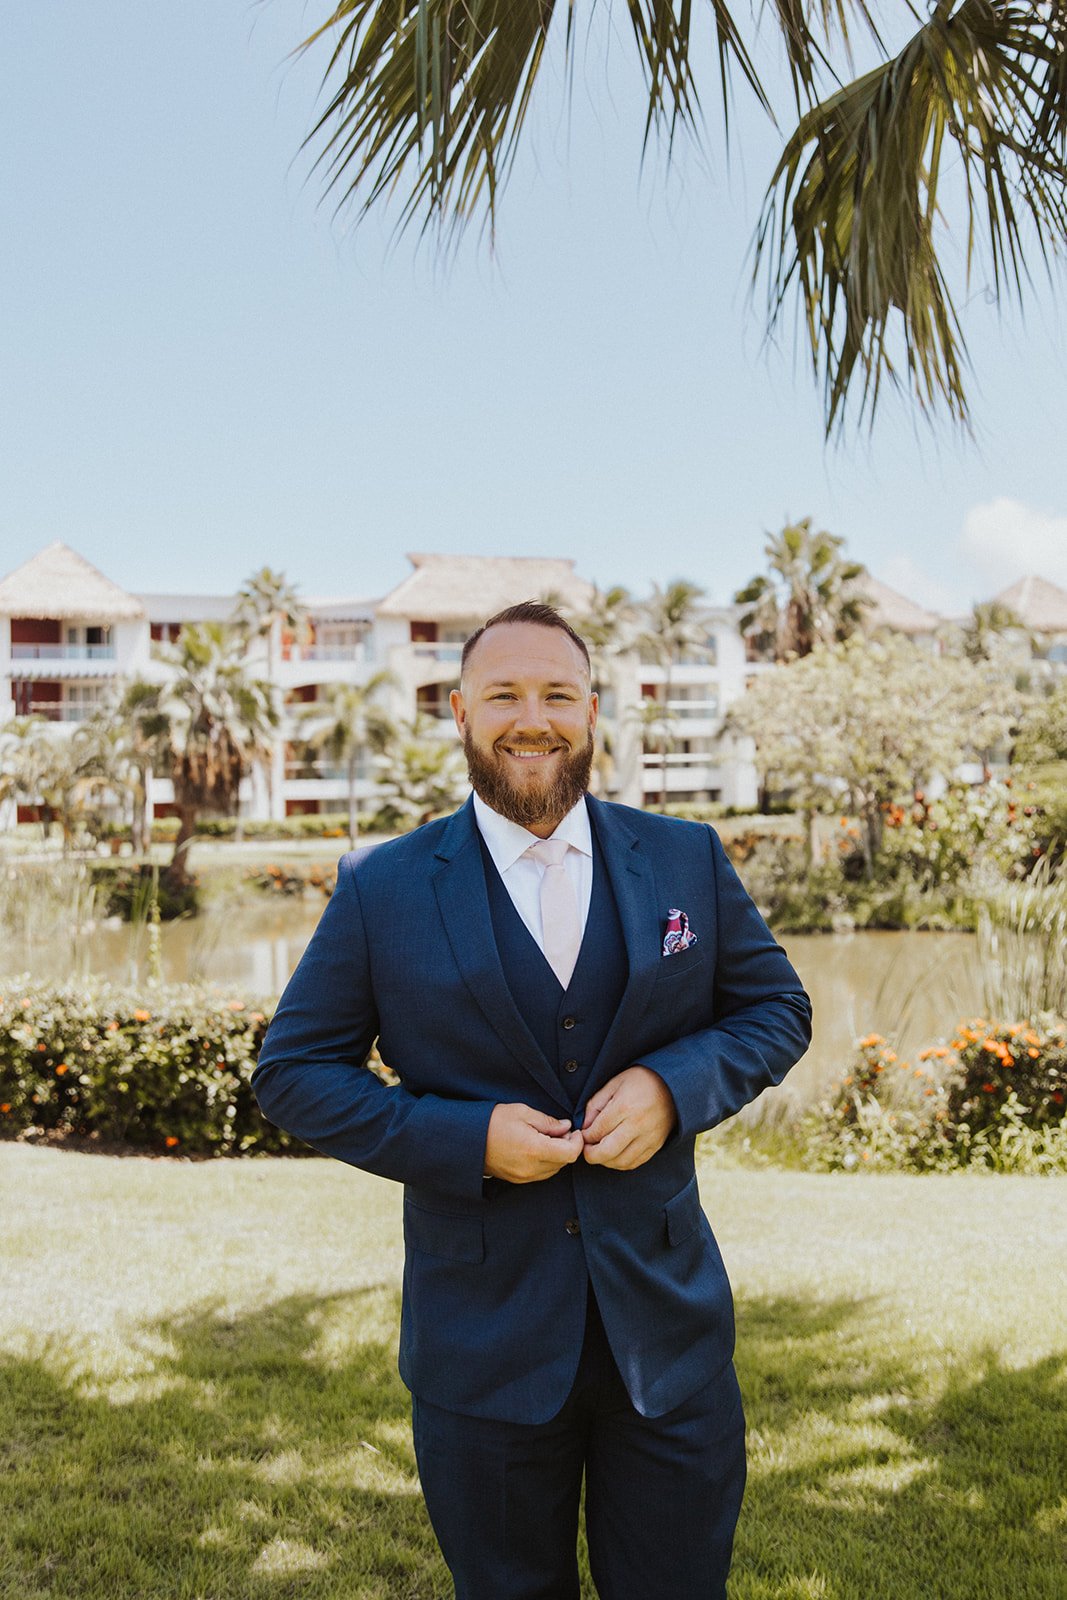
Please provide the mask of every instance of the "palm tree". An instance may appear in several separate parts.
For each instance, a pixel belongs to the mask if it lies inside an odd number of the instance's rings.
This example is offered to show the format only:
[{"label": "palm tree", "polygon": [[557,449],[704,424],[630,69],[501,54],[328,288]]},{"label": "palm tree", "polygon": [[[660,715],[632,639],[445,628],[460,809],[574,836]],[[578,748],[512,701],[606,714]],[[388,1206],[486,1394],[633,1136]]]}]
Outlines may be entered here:
[{"label": "palm tree", "polygon": [[395,681],[388,671],[378,671],[363,684],[340,682],[329,685],[322,699],[293,708],[303,725],[301,735],[304,743],[325,753],[330,759],[346,768],[348,795],[348,828],[351,848],[355,848],[359,822],[356,789],[357,771],[369,750],[382,750],[393,734],[393,728],[383,709],[375,703],[375,696],[387,685]]},{"label": "palm tree", "polygon": [[607,660],[632,643],[638,616],[638,608],[626,588],[621,585],[614,585],[602,590],[595,584],[588,610],[577,619],[575,626],[586,642],[590,653],[592,672],[592,686],[596,691],[602,689],[607,673]]},{"label": "palm tree", "polygon": [[704,612],[700,603],[706,593],[701,586],[684,579],[675,579],[662,588],[653,581],[651,597],[642,604],[643,626],[635,642],[643,652],[664,669],[665,677],[661,695],[657,694],[658,716],[648,713],[650,724],[656,727],[661,761],[661,804],[666,804],[668,749],[671,742],[669,725],[673,717],[672,695],[673,667],[684,654],[706,657],[710,654]]},{"label": "palm tree", "polygon": [[[755,239],[756,274],[766,272],[769,328],[773,329],[794,296],[817,376],[824,380],[826,431],[844,419],[846,397],[856,384],[860,416],[872,417],[884,383],[906,379],[919,406],[967,422],[965,339],[941,254],[943,240],[967,239],[966,278],[979,240],[984,238],[993,293],[1023,297],[1028,249],[1047,261],[1067,245],[1067,27],[1062,0],[1031,6],[1016,0],[928,0],[925,19],[913,5],[898,7],[898,30],[914,29],[895,49],[878,29],[869,0],[731,10],[725,0],[710,0],[701,26],[699,8],[669,0],[625,0],[648,90],[645,139],[662,130],[671,146],[680,127],[698,134],[707,57],[717,56],[726,122],[729,73],[738,73],[764,112],[777,116],[752,58],[756,29],[766,17],[780,31],[791,71],[795,122],[767,188]],[[366,210],[399,192],[403,226],[416,219],[458,230],[480,214],[494,227],[499,199],[518,145],[553,26],[570,58],[582,31],[576,5],[518,5],[506,0],[400,0],[390,8],[371,0],[331,0],[333,9],[303,46],[328,38],[327,102],[310,135],[329,190]],[[877,63],[850,81],[855,31]]]},{"label": "palm tree", "polygon": [[268,680],[274,682],[274,624],[276,620],[300,639],[306,638],[309,630],[308,615],[295,586],[291,584],[283,573],[264,566],[249,577],[239,591],[230,621],[248,638],[265,638],[267,645]]},{"label": "palm tree", "polygon": [[773,641],[773,659],[778,662],[808,655],[817,643],[841,643],[861,626],[864,609],[871,602],[855,586],[866,570],[862,564],[842,559],[843,538],[824,531],[813,533],[810,517],[784,527],[780,533],[769,538],[765,548],[770,572],[758,575],[734,594],[735,603],[751,607],[738,619],[741,632],[748,638]]},{"label": "palm tree", "polygon": [[147,855],[150,848],[150,832],[147,819],[147,801],[153,770],[167,763],[170,749],[170,719],[164,707],[165,694],[164,685],[138,677],[127,682],[112,714],[123,733],[129,766],[127,784],[132,797],[131,848],[135,855]]},{"label": "palm tree", "polygon": [[51,765],[52,745],[47,733],[47,724],[43,716],[33,715],[13,717],[0,728],[0,803],[7,802],[37,805],[44,839],[48,839],[52,817],[51,807],[44,801],[43,792]]},{"label": "palm tree", "polygon": [[1013,610],[998,600],[975,603],[970,616],[963,625],[961,640],[963,652],[968,659],[976,662],[992,660],[997,653],[999,637],[1014,630],[1027,631],[1021,620]]},{"label": "palm tree", "polygon": [[[291,584],[283,573],[264,566],[250,576],[239,590],[231,621],[246,639],[265,638],[267,650],[267,682],[275,683],[274,658],[275,623],[288,630],[301,642],[305,642],[310,634],[309,617],[295,586]],[[273,811],[273,767],[269,751],[264,762],[269,811]]]},{"label": "palm tree", "polygon": [[[202,811],[230,814],[236,806],[241,779],[253,759],[261,758],[270,746],[271,733],[278,721],[270,683],[248,676],[241,633],[221,622],[208,622],[183,626],[176,645],[160,647],[159,658],[172,668],[175,676],[159,687],[157,743],[165,755],[179,817],[179,829],[172,858],[164,874],[171,889],[179,895],[188,889],[187,850]],[[147,727],[154,726],[147,701],[143,707]]]},{"label": "palm tree", "polygon": [[649,742],[654,745],[660,756],[660,777],[659,805],[664,809],[667,803],[666,776],[668,756],[674,745],[673,731],[677,713],[661,699],[646,697],[626,711],[626,720],[637,725],[640,736],[640,747],[643,752]]},{"label": "palm tree", "polygon": [[463,794],[466,784],[466,769],[461,750],[453,741],[428,733],[428,720],[416,715],[414,720],[405,724],[389,744],[387,757],[377,782],[384,801],[383,812],[392,825],[405,828],[416,826],[455,806]]}]

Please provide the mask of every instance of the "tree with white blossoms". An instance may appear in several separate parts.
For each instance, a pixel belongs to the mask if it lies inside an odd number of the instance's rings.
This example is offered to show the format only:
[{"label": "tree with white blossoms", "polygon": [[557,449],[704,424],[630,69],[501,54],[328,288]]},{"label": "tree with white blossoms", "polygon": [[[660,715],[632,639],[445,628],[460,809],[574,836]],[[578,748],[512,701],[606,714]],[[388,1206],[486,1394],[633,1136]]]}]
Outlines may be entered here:
[{"label": "tree with white blossoms", "polygon": [[868,876],[881,845],[885,811],[940,776],[948,780],[966,760],[1002,744],[1021,714],[1020,693],[991,664],[934,656],[902,637],[871,639],[857,636],[835,646],[818,646],[810,655],[762,674],[727,716],[730,728],[755,740],[758,766],[772,786],[789,791],[808,823],[809,861],[813,858],[814,817],[821,812],[848,811],[862,822],[861,842]]}]

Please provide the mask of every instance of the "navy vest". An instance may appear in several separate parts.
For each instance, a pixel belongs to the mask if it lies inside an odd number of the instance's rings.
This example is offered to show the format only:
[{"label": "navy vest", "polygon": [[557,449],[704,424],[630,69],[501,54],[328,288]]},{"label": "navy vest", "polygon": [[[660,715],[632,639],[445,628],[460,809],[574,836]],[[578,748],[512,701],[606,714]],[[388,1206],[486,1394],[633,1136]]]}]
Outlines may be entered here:
[{"label": "navy vest", "polygon": [[556,1070],[569,1100],[576,1108],[584,1096],[587,1078],[616,1014],[628,977],[628,961],[621,922],[594,825],[592,831],[592,891],[589,913],[577,962],[565,991],[516,909],[479,832],[495,940],[504,974],[519,1011],[548,1061]]}]

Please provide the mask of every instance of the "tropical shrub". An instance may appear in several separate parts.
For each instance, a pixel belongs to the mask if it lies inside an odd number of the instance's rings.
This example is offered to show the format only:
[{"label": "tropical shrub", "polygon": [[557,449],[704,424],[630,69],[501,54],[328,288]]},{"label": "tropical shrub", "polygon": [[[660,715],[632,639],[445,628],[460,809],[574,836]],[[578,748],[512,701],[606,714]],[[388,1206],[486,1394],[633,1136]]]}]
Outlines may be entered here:
[{"label": "tropical shrub", "polygon": [[328,899],[332,893],[336,882],[336,867],[310,863],[289,863],[280,865],[271,863],[263,867],[250,866],[243,872],[243,881],[255,888],[270,893],[285,896],[301,895],[309,889],[322,893]]},{"label": "tropical shrub", "polygon": [[960,1024],[950,1044],[933,1045],[919,1052],[915,1065],[899,1058],[881,1035],[872,1034],[859,1041],[854,1068],[839,1081],[829,1099],[806,1117],[802,1131],[808,1164],[824,1170],[949,1170],[961,1168],[1007,1171],[1067,1173],[1067,1022],[1044,1016],[1038,1024],[1014,1023],[1006,1025],[981,1019]]}]

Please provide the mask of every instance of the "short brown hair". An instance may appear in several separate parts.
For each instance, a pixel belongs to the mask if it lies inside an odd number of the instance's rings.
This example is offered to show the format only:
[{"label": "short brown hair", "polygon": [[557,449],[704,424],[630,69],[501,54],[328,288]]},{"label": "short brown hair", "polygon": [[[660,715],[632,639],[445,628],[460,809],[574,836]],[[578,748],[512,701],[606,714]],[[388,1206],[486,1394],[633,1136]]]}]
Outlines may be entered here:
[{"label": "short brown hair", "polygon": [[585,661],[587,669],[591,670],[589,652],[585,641],[555,607],[545,602],[529,600],[512,605],[493,615],[466,640],[462,651],[460,669],[461,678],[474,647],[487,630],[499,624],[524,623],[563,631],[578,647]]}]

